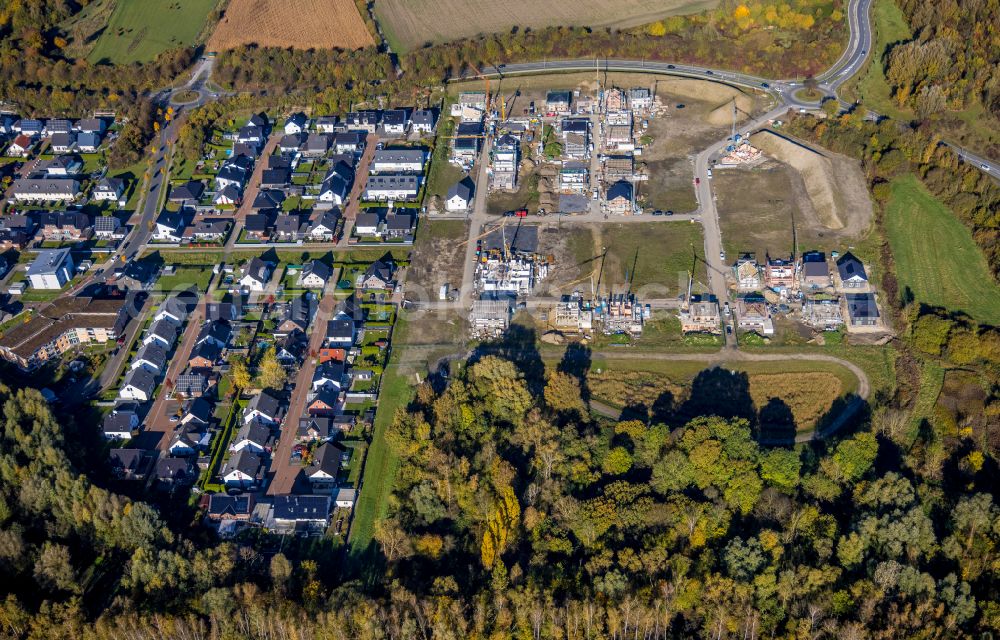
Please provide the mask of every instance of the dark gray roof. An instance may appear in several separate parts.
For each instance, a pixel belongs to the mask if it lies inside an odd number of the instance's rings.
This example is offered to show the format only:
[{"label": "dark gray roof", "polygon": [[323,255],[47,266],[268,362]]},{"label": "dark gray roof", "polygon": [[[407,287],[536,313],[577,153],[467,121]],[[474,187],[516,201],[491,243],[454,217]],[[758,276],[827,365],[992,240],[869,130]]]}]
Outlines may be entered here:
[{"label": "dark gray roof", "polygon": [[325,281],[329,279],[332,275],[332,268],[322,261],[316,260],[311,260],[304,265],[302,272],[303,277],[310,274],[313,274],[321,278]]},{"label": "dark gray roof", "polygon": [[256,421],[252,421],[243,425],[238,431],[236,437],[236,442],[246,440],[260,446],[262,448],[266,446],[271,437],[271,433],[270,428]]},{"label": "dark gray roof", "polygon": [[154,376],[144,369],[139,368],[129,371],[126,375],[122,387],[130,385],[145,392],[148,395],[152,393],[156,386],[156,382]]},{"label": "dark gray roof", "polygon": [[451,187],[447,193],[447,199],[451,199],[457,195],[467,201],[471,200],[474,188],[474,182],[467,176],[466,176]]},{"label": "dark gray roof", "polygon": [[164,319],[160,319],[152,324],[149,329],[149,334],[163,338],[171,343],[177,338],[177,330],[176,325]]},{"label": "dark gray roof", "polygon": [[858,277],[863,280],[867,281],[868,279],[863,263],[851,253],[847,252],[837,260],[837,266],[841,280],[848,280],[855,277]]},{"label": "dark gray roof", "polygon": [[847,294],[846,297],[847,306],[850,317],[855,318],[877,318],[880,316],[875,299],[874,295],[870,293],[862,294]]},{"label": "dark gray roof", "polygon": [[341,454],[345,451],[340,447],[328,442],[318,447],[315,451],[313,461],[306,472],[309,477],[312,477],[318,473],[322,472],[333,478],[337,478],[341,465]]},{"label": "dark gray roof", "polygon": [[171,191],[169,200],[173,201],[196,200],[200,199],[205,189],[204,184],[199,181],[190,181],[174,187]]},{"label": "dark gray roof", "polygon": [[633,192],[631,183],[624,180],[620,180],[607,189],[607,200],[610,201],[620,197],[623,197],[631,202]]},{"label": "dark gray roof", "polygon": [[266,391],[263,391],[252,398],[247,407],[247,412],[256,410],[263,415],[273,419],[278,415],[280,404],[280,400]]},{"label": "dark gray roof", "polygon": [[112,433],[127,432],[132,429],[132,419],[137,415],[132,411],[114,411],[105,417],[102,423],[102,428],[104,433]]},{"label": "dark gray roof", "polygon": [[231,496],[221,493],[216,493],[209,496],[208,514],[216,516],[225,516],[248,515],[252,511],[253,505],[252,495],[247,494],[235,496]]},{"label": "dark gray roof", "polygon": [[211,403],[205,398],[199,397],[190,402],[185,412],[185,420],[189,416],[194,420],[202,424],[208,424],[212,418],[213,408]]},{"label": "dark gray roof", "polygon": [[314,496],[289,495],[285,496],[275,496],[273,504],[273,517],[278,520],[299,521],[325,521],[329,516],[331,505],[331,498],[327,496]]},{"label": "dark gray roof", "polygon": [[154,365],[159,369],[163,368],[166,362],[166,352],[160,344],[156,342],[150,342],[140,348],[136,354],[134,361],[144,360]]},{"label": "dark gray roof", "polygon": [[237,470],[249,476],[256,477],[261,470],[262,462],[261,456],[253,452],[248,448],[244,448],[232,455],[227,462],[222,475],[226,475],[231,472]]}]

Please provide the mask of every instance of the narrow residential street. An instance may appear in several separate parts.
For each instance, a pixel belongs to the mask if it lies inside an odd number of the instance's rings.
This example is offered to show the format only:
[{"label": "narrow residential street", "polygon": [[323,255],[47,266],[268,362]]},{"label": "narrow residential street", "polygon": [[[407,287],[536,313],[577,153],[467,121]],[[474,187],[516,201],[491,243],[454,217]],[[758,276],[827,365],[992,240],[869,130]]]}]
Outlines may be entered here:
[{"label": "narrow residential street", "polygon": [[295,377],[295,384],[282,425],[278,446],[272,452],[269,474],[270,480],[267,492],[270,495],[286,495],[291,493],[302,471],[302,467],[299,462],[291,462],[290,457],[296,440],[299,418],[304,413],[313,375],[316,369],[316,354],[322,346],[326,336],[326,322],[332,318],[337,302],[335,295],[336,285],[340,275],[339,270],[335,270],[324,289],[320,303],[310,328],[309,341],[304,361]]},{"label": "narrow residential street", "polygon": [[260,186],[266,163],[266,158],[272,154],[283,136],[283,131],[279,130],[271,134],[260,155],[256,160],[251,176],[243,193],[241,203],[234,214],[233,227],[224,248],[227,253],[233,249],[241,234],[245,223],[246,216],[253,212],[253,203],[260,191]]}]

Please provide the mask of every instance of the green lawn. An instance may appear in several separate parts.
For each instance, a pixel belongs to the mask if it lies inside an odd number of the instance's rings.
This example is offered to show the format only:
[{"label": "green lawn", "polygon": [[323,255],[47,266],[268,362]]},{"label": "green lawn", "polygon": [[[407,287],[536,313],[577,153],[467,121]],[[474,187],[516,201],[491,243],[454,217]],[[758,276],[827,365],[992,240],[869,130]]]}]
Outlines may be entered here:
[{"label": "green lawn", "polygon": [[[404,349],[395,349],[392,354],[390,362],[383,375],[378,407],[376,412],[374,435],[368,449],[361,492],[356,505],[350,537],[351,559],[356,569],[367,572],[375,568],[377,556],[372,555],[375,520],[385,517],[388,511],[388,501],[400,463],[398,458],[391,449],[386,439],[386,432],[391,426],[396,410],[407,405],[413,393],[406,375],[400,372],[400,355]],[[405,342],[405,321],[400,319],[396,329],[395,341]]]},{"label": "green lawn", "polygon": [[914,175],[894,179],[886,214],[888,238],[893,252],[901,293],[908,287],[917,301],[945,307],[953,311],[962,311],[983,322],[1000,326],[1000,289],[992,276],[985,259],[965,225],[946,207],[931,195]]},{"label": "green lawn", "polygon": [[165,50],[192,45],[204,28],[208,14],[218,5],[218,0],[179,0],[150,2],[146,0],[119,0],[108,20],[108,24],[96,42],[88,57],[93,64],[105,60],[117,64],[150,61]]},{"label": "green lawn", "polygon": [[646,287],[646,297],[660,298],[678,295],[686,284],[688,273],[693,269],[696,282],[707,283],[707,274],[704,259],[695,260],[695,255],[703,258],[704,244],[701,226],[682,222],[661,222],[643,223],[606,223],[601,226],[601,242],[608,251],[601,279],[601,289],[606,291],[613,286],[616,292],[623,290],[627,277],[631,282],[633,292]]},{"label": "green lawn", "polygon": [[212,276],[212,269],[208,267],[178,267],[173,275],[167,276],[162,276],[157,280],[156,289],[163,292],[173,292],[185,289],[193,285],[200,291],[206,291],[210,280]]}]

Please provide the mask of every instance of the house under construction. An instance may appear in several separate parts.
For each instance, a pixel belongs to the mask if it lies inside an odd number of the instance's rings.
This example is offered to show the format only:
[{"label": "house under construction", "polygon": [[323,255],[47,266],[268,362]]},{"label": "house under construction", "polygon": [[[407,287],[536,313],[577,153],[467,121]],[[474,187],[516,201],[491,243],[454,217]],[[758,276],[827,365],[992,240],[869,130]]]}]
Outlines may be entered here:
[{"label": "house under construction", "polygon": [[[549,263],[535,254],[537,243],[537,227],[519,227],[509,230],[503,226],[487,236],[480,246],[475,275],[476,288],[478,292],[492,296],[505,295],[514,297],[525,296],[533,290],[537,282],[545,278],[548,274]],[[522,237],[520,236],[534,236],[534,240]]]}]

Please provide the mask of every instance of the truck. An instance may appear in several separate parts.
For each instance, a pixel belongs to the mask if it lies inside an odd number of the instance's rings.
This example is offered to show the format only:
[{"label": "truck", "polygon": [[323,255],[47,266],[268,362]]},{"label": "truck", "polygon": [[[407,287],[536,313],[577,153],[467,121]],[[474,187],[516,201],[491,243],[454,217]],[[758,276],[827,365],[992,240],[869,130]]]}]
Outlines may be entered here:
[{"label": "truck", "polygon": [[528,213],[528,210],[524,208],[515,211],[515,216],[519,218],[523,218],[527,217]]}]

